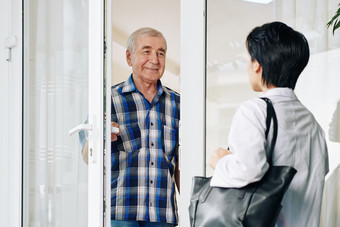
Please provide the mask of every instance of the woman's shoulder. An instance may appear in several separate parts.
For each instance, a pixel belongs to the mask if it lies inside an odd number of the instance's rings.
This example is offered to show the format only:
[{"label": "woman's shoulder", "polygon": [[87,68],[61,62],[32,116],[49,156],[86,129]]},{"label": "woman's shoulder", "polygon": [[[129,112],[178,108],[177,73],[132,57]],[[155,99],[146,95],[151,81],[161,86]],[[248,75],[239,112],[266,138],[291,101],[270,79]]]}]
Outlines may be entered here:
[{"label": "woman's shoulder", "polygon": [[248,115],[249,114],[261,115],[265,115],[266,111],[266,107],[267,105],[265,101],[260,98],[256,97],[258,98],[253,98],[246,101],[241,104],[237,112],[240,112]]},{"label": "woman's shoulder", "polygon": [[233,125],[249,123],[256,126],[257,127],[261,126],[261,128],[266,126],[265,125],[265,120],[267,115],[266,110],[266,102],[263,100],[259,98],[253,98],[251,99],[246,101],[241,104],[237,110],[233,118]]}]

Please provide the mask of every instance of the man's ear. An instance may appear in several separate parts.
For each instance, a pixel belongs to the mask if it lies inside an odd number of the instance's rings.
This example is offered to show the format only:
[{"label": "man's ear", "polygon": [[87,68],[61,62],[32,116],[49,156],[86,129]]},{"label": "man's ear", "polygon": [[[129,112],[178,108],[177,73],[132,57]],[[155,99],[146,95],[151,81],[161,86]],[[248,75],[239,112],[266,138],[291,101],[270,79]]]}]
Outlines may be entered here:
[{"label": "man's ear", "polygon": [[128,65],[131,66],[132,66],[131,59],[131,54],[129,50],[126,50],[126,60]]}]

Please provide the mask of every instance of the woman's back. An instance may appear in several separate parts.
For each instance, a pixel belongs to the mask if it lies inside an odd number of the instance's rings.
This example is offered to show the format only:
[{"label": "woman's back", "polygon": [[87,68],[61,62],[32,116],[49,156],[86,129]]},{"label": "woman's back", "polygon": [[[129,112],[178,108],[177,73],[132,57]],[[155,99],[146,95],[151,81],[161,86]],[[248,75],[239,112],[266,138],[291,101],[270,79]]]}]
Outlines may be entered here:
[{"label": "woman's back", "polygon": [[272,101],[277,115],[279,128],[277,141],[273,155],[273,165],[282,165],[293,166],[297,172],[282,202],[283,208],[278,222],[278,226],[318,226],[320,214],[323,188],[325,176],[328,171],[328,156],[326,143],[324,137],[324,133],[312,114],[299,101],[292,90],[285,88],[276,88],[277,91],[273,90],[273,96],[270,91],[266,94]]},{"label": "woman's back", "polygon": [[[283,207],[278,222],[278,226],[307,226],[309,227],[318,226],[320,213],[324,178],[328,170],[328,159],[326,143],[324,137],[324,133],[312,115],[299,101],[292,90],[288,88],[273,88],[262,95],[271,99],[278,119],[278,135],[272,159],[274,165],[281,165],[292,166],[297,169],[297,173],[294,178],[282,202]],[[265,137],[266,123],[266,103],[262,100],[257,98],[248,101],[243,104],[235,114],[229,134],[229,145],[232,155],[228,155],[219,161],[215,170],[211,185],[223,187],[242,187],[252,182],[257,181],[264,175],[268,168],[268,164],[266,161],[266,154],[269,150],[270,145]],[[268,137],[268,141],[271,141],[272,135],[272,128]]]}]

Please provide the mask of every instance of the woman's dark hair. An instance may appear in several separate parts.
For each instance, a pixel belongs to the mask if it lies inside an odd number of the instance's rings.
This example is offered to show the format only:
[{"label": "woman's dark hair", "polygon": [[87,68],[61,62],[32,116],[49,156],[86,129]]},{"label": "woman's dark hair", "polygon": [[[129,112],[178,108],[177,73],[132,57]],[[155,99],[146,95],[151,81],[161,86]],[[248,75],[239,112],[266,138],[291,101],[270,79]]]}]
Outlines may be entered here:
[{"label": "woman's dark hair", "polygon": [[299,76],[309,61],[310,52],[308,43],[304,35],[292,29],[292,28],[281,22],[272,22],[253,29],[249,34],[246,40],[246,45],[252,61],[257,60],[262,67],[262,82],[267,85],[273,85],[277,87],[287,87],[294,89]]}]

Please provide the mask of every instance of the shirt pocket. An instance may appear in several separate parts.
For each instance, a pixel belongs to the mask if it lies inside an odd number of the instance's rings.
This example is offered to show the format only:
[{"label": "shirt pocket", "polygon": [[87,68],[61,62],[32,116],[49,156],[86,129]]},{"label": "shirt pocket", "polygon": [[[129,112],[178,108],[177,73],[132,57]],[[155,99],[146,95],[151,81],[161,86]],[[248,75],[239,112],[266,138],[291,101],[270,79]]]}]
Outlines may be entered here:
[{"label": "shirt pocket", "polygon": [[141,146],[141,133],[140,128],[137,121],[133,123],[125,124],[119,124],[119,126],[121,130],[120,136],[118,137],[116,145],[116,149],[113,149],[117,152],[131,152],[140,150]]},{"label": "shirt pocket", "polygon": [[162,146],[165,153],[168,157],[170,161],[175,154],[174,153],[177,144],[178,138],[178,132],[177,134],[178,129],[174,128],[164,125],[162,125]]}]

